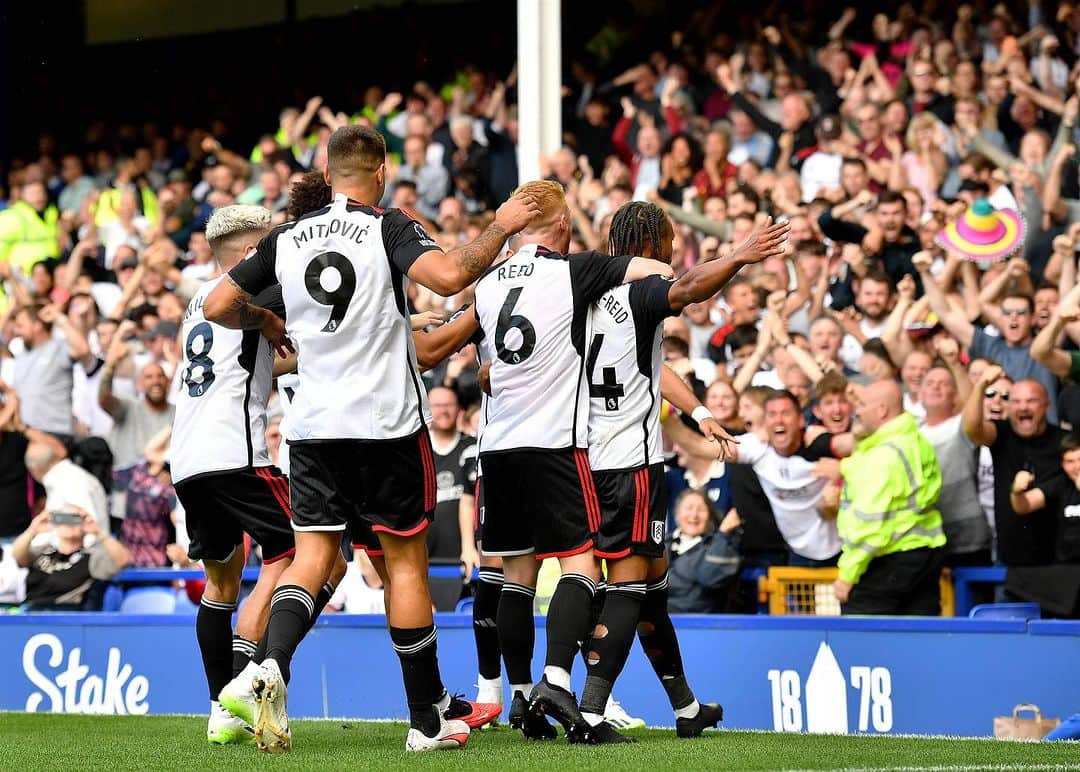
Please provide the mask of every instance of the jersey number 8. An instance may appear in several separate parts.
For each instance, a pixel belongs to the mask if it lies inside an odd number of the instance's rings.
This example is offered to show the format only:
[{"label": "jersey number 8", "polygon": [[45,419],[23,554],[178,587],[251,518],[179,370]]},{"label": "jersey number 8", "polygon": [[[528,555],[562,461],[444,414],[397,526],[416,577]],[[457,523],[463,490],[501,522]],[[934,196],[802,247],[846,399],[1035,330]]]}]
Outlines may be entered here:
[{"label": "jersey number 8", "polygon": [[[185,352],[189,365],[183,373],[182,378],[188,389],[189,397],[200,397],[209,389],[216,377],[213,371],[214,362],[209,355],[213,345],[213,330],[210,324],[202,321],[193,328],[186,339]],[[196,340],[201,340],[200,352],[196,353],[194,347]]]},{"label": "jersey number 8", "polygon": [[[308,265],[305,271],[305,285],[311,297],[317,302],[331,307],[330,317],[322,329],[323,332],[335,332],[343,319],[356,287],[356,276],[354,266],[344,255],[334,252],[328,252],[315,257]],[[330,291],[324,288],[322,281],[323,274],[327,268],[335,268],[340,278],[340,282],[335,290]]]},{"label": "jersey number 8", "polygon": [[[531,322],[523,316],[512,313],[523,290],[522,286],[510,289],[498,316],[495,339],[497,354],[500,360],[508,364],[516,365],[527,359],[531,354],[535,346],[536,340],[535,330]],[[521,337],[521,343],[515,350],[509,350],[506,345],[506,336],[511,329],[516,329]]]}]

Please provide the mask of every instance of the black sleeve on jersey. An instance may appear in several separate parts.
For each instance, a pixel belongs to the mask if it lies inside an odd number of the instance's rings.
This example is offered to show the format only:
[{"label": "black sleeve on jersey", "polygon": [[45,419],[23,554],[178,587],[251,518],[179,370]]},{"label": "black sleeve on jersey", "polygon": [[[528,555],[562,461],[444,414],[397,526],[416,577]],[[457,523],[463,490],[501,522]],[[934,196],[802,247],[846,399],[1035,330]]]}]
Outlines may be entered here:
[{"label": "black sleeve on jersey", "polygon": [[672,311],[668,293],[673,281],[658,275],[654,275],[631,283],[629,287],[629,301],[636,321],[651,332],[668,316],[677,315]]},{"label": "black sleeve on jersey", "polygon": [[831,446],[833,435],[829,433],[823,433],[797,455],[809,461],[817,461],[823,458],[835,458],[835,454],[832,450]]},{"label": "black sleeve on jersey", "polygon": [[599,298],[608,290],[622,283],[632,256],[613,257],[594,251],[570,254],[568,258],[575,311],[586,306]]},{"label": "black sleeve on jersey", "polygon": [[388,209],[384,214],[381,220],[383,242],[391,264],[403,273],[407,273],[415,261],[424,253],[434,250],[442,251],[438,244],[429,236],[422,225],[409,217],[398,209]]},{"label": "black sleeve on jersey", "polygon": [[[651,276],[629,284],[628,299],[634,324],[636,345],[636,357],[639,372],[644,376],[651,379],[653,357],[657,354],[654,344],[657,327],[662,323],[664,318],[672,314],[667,295],[671,282],[659,276]],[[697,430],[697,423],[687,422],[693,429]]]},{"label": "black sleeve on jersey", "polygon": [[281,284],[275,284],[264,290],[254,297],[251,302],[255,306],[263,308],[270,311],[283,320],[286,319],[286,311],[283,299]]},{"label": "black sleeve on jersey", "polygon": [[[272,285],[278,282],[275,269],[277,239],[283,229],[277,227],[260,240],[253,255],[243,260],[231,269],[227,275],[243,290],[251,295],[257,295]],[[289,222],[288,227],[293,226]]]}]

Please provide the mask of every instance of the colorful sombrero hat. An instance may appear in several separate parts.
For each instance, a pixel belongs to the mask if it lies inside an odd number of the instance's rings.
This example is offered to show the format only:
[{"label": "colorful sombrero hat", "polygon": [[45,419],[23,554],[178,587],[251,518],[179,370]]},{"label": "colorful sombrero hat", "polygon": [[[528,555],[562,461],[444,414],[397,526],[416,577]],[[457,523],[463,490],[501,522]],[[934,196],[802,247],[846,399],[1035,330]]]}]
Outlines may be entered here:
[{"label": "colorful sombrero hat", "polygon": [[1008,257],[1022,246],[1025,232],[1024,223],[1017,211],[1009,209],[995,210],[988,200],[980,198],[971,205],[958,220],[948,224],[936,237],[938,244],[947,249],[956,251],[970,260],[978,262],[992,262]]}]

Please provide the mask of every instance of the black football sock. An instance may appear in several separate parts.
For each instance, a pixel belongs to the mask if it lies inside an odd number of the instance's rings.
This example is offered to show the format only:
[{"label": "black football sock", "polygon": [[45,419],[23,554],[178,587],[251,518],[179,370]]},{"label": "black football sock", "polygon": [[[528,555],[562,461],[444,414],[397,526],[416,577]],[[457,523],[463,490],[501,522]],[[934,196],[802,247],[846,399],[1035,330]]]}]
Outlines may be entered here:
[{"label": "black football sock", "polygon": [[440,719],[435,704],[441,697],[443,690],[437,662],[437,632],[434,624],[419,628],[402,628],[390,627],[390,635],[401,664],[404,685],[410,713],[410,725],[429,737],[433,736],[439,731]]},{"label": "black football sock", "polygon": [[305,588],[297,585],[282,585],[275,589],[271,600],[270,615],[265,636],[266,642],[266,658],[276,660],[286,684],[289,680],[291,660],[297,647],[310,627],[314,612],[315,600]]},{"label": "black football sock", "polygon": [[581,711],[602,716],[613,685],[624,666],[634,639],[637,624],[646,590],[645,581],[633,582],[621,582],[608,585],[602,613],[593,630],[585,655],[588,671],[581,702]]},{"label": "black football sock", "polygon": [[532,682],[531,663],[535,641],[535,625],[533,617],[533,599],[535,595],[535,588],[505,580],[501,590],[496,617],[498,642],[506,668],[506,674],[510,685],[526,685]]},{"label": "black football sock", "polygon": [[[305,633],[311,629],[328,603],[336,588],[331,582],[327,581],[321,589],[315,598],[312,617]],[[267,637],[264,631],[263,637],[254,645],[254,649],[249,658],[259,664],[267,657]],[[237,661],[234,657],[234,669]]]},{"label": "black football sock", "polygon": [[[545,663],[545,674],[550,682],[569,691],[569,676],[574,658],[588,634],[591,604],[595,591],[595,583],[589,576],[573,573],[566,573],[561,576],[550,603],[547,621],[547,647]],[[552,669],[562,677],[554,681]]]},{"label": "black football sock", "polygon": [[196,622],[196,631],[210,694],[210,699],[216,701],[221,691],[232,678],[232,615],[236,608],[235,602],[212,601],[204,596],[200,602]]},{"label": "black football sock", "polygon": [[247,665],[252,659],[257,648],[257,643],[238,635],[233,635],[232,644],[233,659],[232,660],[232,671],[233,677],[237,676]]},{"label": "black football sock", "polygon": [[673,709],[679,710],[693,704],[696,699],[685,678],[679,643],[668,610],[668,578],[666,573],[661,579],[647,585],[645,596],[638,625],[638,638],[645,653],[668,696]]},{"label": "black football sock", "polygon": [[591,637],[592,631],[594,631],[603,610],[606,591],[608,586],[605,579],[601,578],[600,582],[597,584],[596,589],[591,606],[589,629],[589,636],[582,642],[581,649],[581,653],[582,661],[588,666],[586,655]]},{"label": "black football sock", "polygon": [[499,635],[496,623],[500,596],[503,585],[503,573],[501,569],[480,567],[473,607],[473,628],[476,645],[479,676],[488,679],[498,679],[501,674]]},{"label": "black football sock", "polygon": [[261,664],[266,658],[268,637],[265,630],[263,635],[256,645],[255,650],[251,658],[257,664]]},{"label": "black football sock", "polygon": [[308,629],[311,629],[335,592],[335,586],[328,580],[320,590],[315,599],[312,617]]}]

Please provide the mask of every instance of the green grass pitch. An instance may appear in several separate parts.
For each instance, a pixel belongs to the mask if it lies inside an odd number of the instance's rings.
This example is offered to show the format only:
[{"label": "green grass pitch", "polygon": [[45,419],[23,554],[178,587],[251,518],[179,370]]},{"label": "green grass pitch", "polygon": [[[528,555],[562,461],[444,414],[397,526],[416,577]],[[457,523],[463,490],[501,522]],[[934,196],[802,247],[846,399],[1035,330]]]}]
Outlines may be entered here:
[{"label": "green grass pitch", "polygon": [[341,720],[297,721],[293,724],[294,752],[284,756],[261,755],[252,747],[209,747],[205,740],[205,718],[185,716],[109,716],[0,713],[0,770],[229,770],[272,770],[391,769],[500,770],[536,769],[557,772],[576,770],[633,770],[907,768],[1080,768],[1080,745],[1073,743],[1033,743],[935,738],[841,737],[710,730],[699,740],[678,740],[670,730],[645,730],[631,733],[640,741],[632,745],[597,747],[570,746],[562,740],[532,744],[506,727],[475,732],[464,750],[411,755],[403,752],[405,724]]}]

